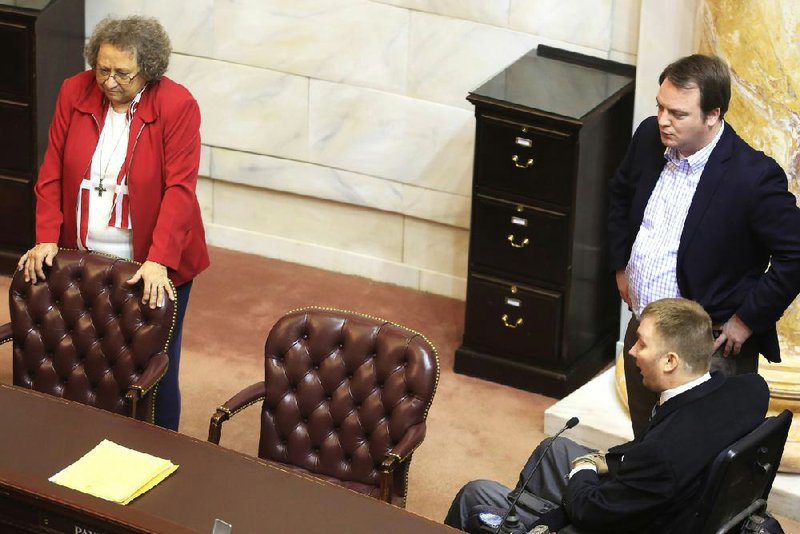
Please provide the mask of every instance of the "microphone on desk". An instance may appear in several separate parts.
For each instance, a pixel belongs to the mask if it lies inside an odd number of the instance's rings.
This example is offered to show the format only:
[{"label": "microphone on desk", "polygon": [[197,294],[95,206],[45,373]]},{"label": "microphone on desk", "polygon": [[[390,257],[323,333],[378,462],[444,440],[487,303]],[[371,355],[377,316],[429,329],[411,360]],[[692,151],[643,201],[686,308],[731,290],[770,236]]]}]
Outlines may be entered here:
[{"label": "microphone on desk", "polygon": [[550,440],[545,449],[538,459],[532,470],[525,479],[522,485],[512,501],[509,508],[503,517],[500,523],[495,530],[493,534],[505,533],[510,534],[514,531],[507,524],[508,519],[512,517],[514,523],[520,523],[515,513],[515,507],[524,489],[527,485],[551,447],[556,438],[560,436],[563,432],[576,426],[579,422],[578,417],[572,417],[566,423]]}]

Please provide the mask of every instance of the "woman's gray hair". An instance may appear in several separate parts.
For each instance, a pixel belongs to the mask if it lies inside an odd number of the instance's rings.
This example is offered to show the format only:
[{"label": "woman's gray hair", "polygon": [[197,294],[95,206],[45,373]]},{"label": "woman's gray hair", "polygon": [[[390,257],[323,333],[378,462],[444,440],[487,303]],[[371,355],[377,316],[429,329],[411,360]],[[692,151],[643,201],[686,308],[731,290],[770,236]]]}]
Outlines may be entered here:
[{"label": "woman's gray hair", "polygon": [[151,81],[159,79],[167,70],[172,49],[169,37],[164,29],[157,19],[151,17],[131,16],[126,18],[118,19],[106,17],[97,24],[90,38],[84,48],[84,56],[87,62],[92,68],[96,68],[98,52],[102,44],[110,44],[121,50],[132,52],[140,70],[142,76],[145,81]]}]

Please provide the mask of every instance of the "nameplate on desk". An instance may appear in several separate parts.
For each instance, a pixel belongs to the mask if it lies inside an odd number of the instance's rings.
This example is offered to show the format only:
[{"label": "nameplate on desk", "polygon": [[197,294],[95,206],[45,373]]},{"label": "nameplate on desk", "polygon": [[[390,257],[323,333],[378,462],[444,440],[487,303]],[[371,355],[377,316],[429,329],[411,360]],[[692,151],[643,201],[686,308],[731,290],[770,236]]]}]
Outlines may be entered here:
[{"label": "nameplate on desk", "polygon": [[212,534],[232,534],[232,525],[222,520],[217,518],[214,523],[214,528],[213,526]]},{"label": "nameplate on desk", "polygon": [[103,534],[103,532],[99,530],[95,530],[75,524],[73,534]]}]

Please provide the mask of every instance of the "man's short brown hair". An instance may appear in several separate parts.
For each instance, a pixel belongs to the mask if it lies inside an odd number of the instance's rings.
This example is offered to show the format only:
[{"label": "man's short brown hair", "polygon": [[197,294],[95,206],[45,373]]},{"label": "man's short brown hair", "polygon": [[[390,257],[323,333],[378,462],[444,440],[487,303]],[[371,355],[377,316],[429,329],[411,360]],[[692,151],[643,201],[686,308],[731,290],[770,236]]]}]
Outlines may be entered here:
[{"label": "man's short brown hair", "polygon": [[731,96],[731,81],[729,68],[720,57],[695,54],[678,59],[664,69],[659,78],[659,85],[668,78],[672,84],[683,89],[698,88],[700,93],[700,106],[703,113],[707,114],[716,108],[720,108],[720,119],[723,118],[728,109]]},{"label": "man's short brown hair", "polygon": [[678,354],[686,367],[693,373],[704,372],[708,371],[714,344],[712,329],[712,322],[706,311],[696,302],[681,298],[668,298],[653,302],[646,306],[642,313],[641,319],[648,317],[653,320],[656,332],[663,344],[663,349]]}]

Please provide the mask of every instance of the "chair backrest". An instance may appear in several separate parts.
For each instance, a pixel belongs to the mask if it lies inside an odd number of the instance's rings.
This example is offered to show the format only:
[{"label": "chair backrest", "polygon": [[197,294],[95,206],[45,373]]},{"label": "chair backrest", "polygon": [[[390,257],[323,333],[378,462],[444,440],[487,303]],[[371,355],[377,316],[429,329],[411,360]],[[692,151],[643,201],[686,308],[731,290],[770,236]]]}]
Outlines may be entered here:
[{"label": "chair backrest", "polygon": [[[143,284],[129,285],[125,282],[140,268],[137,263],[105,255],[73,250],[60,250],[54,259],[52,268],[45,268],[46,280],[33,284],[24,281],[23,273],[17,271],[12,280],[9,297],[13,342],[13,384],[122,414],[130,415],[131,407],[125,397],[129,387],[135,383],[156,357],[166,362],[166,352],[175,319],[175,306],[170,300],[161,308],[151,309],[141,303]],[[153,395],[148,395],[148,401],[137,405],[137,418],[152,421]]]},{"label": "chair backrest", "polygon": [[306,308],[288,313],[271,328],[265,347],[265,368],[266,396],[263,404],[259,456],[340,480],[379,486],[380,467],[388,452],[401,440],[409,428],[424,422],[438,383],[439,367],[435,349],[422,335],[391,322],[346,311],[320,308]]},{"label": "chair backrest", "polygon": [[792,419],[792,411],[784,410],[780,415],[768,418],[754,430],[737,441],[718,455],[710,467],[698,510],[693,524],[700,528],[691,531],[706,533],[718,532],[720,528],[759,499],[766,502],[779,466]]}]

